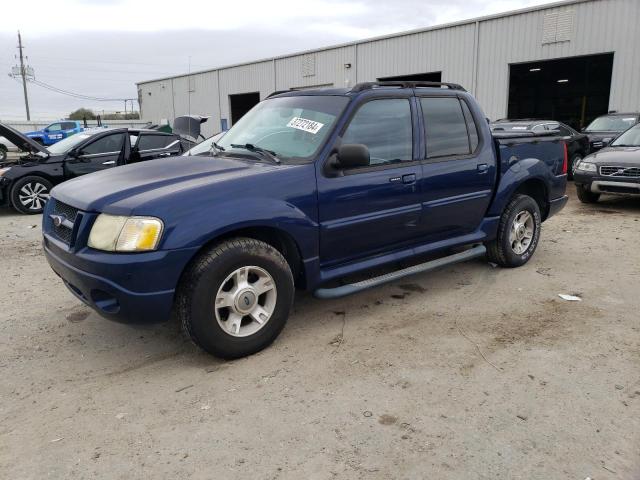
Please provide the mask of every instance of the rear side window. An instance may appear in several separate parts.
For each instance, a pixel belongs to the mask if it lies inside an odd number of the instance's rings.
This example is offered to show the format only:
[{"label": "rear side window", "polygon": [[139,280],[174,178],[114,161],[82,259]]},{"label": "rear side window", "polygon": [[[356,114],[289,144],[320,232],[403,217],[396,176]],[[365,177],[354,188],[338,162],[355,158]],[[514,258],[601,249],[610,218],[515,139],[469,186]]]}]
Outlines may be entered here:
[{"label": "rear side window", "polygon": [[116,133],[118,134],[107,135],[98,139],[82,148],[82,154],[94,154],[113,153],[120,152],[124,143],[125,135],[124,133]]},{"label": "rear side window", "polygon": [[434,158],[470,154],[470,148],[468,132],[462,108],[457,97],[431,97],[420,99],[422,107],[426,133],[427,149],[427,158]]},{"label": "rear side window", "polygon": [[137,146],[139,151],[151,150],[156,149],[163,149],[176,142],[177,138],[173,136],[169,135],[140,135],[138,144]]},{"label": "rear side window", "polygon": [[342,144],[363,144],[367,146],[370,152],[371,166],[400,161],[411,161],[413,157],[412,152],[413,143],[412,120],[409,99],[380,99],[371,101],[365,104],[357,111],[342,138]]},{"label": "rear side window", "polygon": [[71,122],[65,122],[62,124],[62,128],[65,130],[68,130],[73,129],[76,127],[75,123]]}]

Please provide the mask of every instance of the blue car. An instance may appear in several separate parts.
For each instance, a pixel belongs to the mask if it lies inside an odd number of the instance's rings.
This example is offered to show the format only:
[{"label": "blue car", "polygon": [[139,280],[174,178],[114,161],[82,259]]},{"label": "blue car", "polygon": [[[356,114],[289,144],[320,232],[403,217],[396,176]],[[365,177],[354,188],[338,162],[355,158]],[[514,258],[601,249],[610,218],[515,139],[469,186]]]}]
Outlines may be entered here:
[{"label": "blue car", "polygon": [[[537,249],[542,223],[566,205],[567,149],[564,140],[552,133],[540,136],[492,135],[484,115],[474,98],[458,85],[406,82],[361,83],[349,89],[294,91],[274,95],[258,104],[202,155],[171,158],[164,161],[130,165],[71,180],[53,188],[43,216],[44,251],[51,266],[75,296],[107,318],[124,322],[161,322],[176,312],[188,336],[206,351],[226,359],[248,355],[268,346],[283,328],[291,310],[295,288],[311,291],[319,298],[336,298],[403,277],[484,255],[503,268],[525,265]],[[362,280],[362,275],[382,267],[389,273]],[[402,262],[410,262],[410,267],[388,272]]]},{"label": "blue car", "polygon": [[64,121],[54,122],[43,129],[36,131],[26,132],[25,135],[44,146],[52,145],[68,137],[81,132],[84,130],[81,122],[77,121],[66,120]]}]

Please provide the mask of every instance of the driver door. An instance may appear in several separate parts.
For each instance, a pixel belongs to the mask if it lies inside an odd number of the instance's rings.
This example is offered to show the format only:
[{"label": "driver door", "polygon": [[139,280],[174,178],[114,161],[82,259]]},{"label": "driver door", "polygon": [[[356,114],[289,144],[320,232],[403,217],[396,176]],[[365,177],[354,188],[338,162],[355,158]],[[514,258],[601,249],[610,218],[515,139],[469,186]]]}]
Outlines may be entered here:
[{"label": "driver door", "polygon": [[126,140],[126,132],[120,131],[101,135],[85,144],[77,150],[75,154],[66,159],[65,164],[65,170],[66,176],[71,178],[98,171],[109,169],[122,163]]},{"label": "driver door", "polygon": [[419,223],[422,209],[419,187],[422,176],[422,169],[418,156],[418,139],[413,127],[417,118],[416,107],[413,99],[408,95],[403,98],[375,98],[360,105],[342,135],[342,144],[364,144],[370,152],[370,166],[341,171],[341,175],[328,177],[324,175],[318,177],[320,228],[320,257],[322,265],[329,265],[351,261],[387,250],[399,248],[419,235]]}]

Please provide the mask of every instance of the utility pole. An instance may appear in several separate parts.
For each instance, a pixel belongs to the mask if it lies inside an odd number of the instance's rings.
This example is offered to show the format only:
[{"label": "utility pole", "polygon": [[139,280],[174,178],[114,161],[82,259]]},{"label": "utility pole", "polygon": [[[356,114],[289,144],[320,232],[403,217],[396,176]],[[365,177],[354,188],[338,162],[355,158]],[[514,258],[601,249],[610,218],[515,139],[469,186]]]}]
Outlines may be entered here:
[{"label": "utility pole", "polygon": [[21,35],[18,30],[18,44],[20,64],[20,75],[22,78],[22,82],[23,86],[24,96],[26,111],[27,121],[30,121],[30,114],[28,98],[27,86],[27,82],[26,77],[27,77],[26,70],[24,63],[23,52],[23,47],[21,39]]}]

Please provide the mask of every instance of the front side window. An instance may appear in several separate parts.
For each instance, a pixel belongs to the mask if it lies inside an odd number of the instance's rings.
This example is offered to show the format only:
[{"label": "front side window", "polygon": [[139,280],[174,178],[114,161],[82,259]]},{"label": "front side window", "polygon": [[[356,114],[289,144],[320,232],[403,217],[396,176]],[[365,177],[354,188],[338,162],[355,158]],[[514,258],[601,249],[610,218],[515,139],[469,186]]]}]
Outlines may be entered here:
[{"label": "front side window", "polygon": [[371,166],[402,161],[411,161],[413,157],[413,138],[411,110],[409,100],[405,99],[381,99],[371,101],[363,105],[355,114],[342,138],[342,144],[364,144],[369,149]]},{"label": "front side window", "polygon": [[426,97],[420,99],[421,103],[426,132],[427,150],[427,158],[433,158],[462,155],[467,155],[471,153],[468,131],[462,108],[457,97]]},{"label": "front side window", "polygon": [[125,138],[125,133],[116,133],[118,134],[113,134],[102,137],[82,148],[82,154],[86,154],[90,155],[92,154],[115,153],[120,152],[123,146]]},{"label": "front side window", "polygon": [[51,132],[54,132],[62,130],[62,125],[59,123],[54,123],[56,124],[52,124],[47,127],[47,130]]}]

